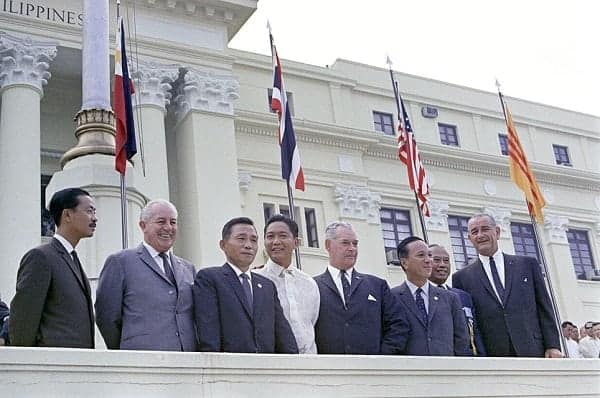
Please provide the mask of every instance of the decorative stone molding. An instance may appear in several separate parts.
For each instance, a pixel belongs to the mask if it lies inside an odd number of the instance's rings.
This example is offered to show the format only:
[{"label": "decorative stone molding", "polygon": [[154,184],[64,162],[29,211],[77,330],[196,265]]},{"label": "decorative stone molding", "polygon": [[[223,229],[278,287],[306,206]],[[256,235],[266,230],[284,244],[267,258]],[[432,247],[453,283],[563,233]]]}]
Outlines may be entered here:
[{"label": "decorative stone molding", "polygon": [[501,231],[504,232],[510,231],[510,219],[512,214],[510,210],[506,208],[494,207],[486,207],[483,209],[483,213],[487,214],[493,217],[497,225],[501,226]]},{"label": "decorative stone molding", "polygon": [[137,70],[132,73],[136,90],[136,95],[134,95],[134,102],[136,106],[151,105],[156,106],[166,113],[166,106],[170,104],[172,84],[178,77],[180,65],[165,65],[150,61],[145,62],[140,62]]},{"label": "decorative stone molding", "polygon": [[372,224],[380,224],[380,215],[379,213],[381,198],[379,194],[371,192],[367,187],[363,187],[344,184],[336,184],[334,194],[334,201],[338,204],[339,212],[341,217],[352,218],[366,221]]},{"label": "decorative stone molding", "polygon": [[547,189],[543,189],[543,198],[544,198],[546,203],[549,204],[554,204],[555,202],[555,196],[553,190],[546,188]]},{"label": "decorative stone molding", "polygon": [[57,42],[47,42],[35,41],[30,37],[21,38],[4,33],[0,33],[0,87],[5,88],[11,85],[29,85],[36,89],[43,95],[43,86],[47,84],[48,80],[52,75],[48,72],[49,64],[55,57],[57,53]]},{"label": "decorative stone molding", "polygon": [[550,243],[561,243],[568,244],[566,233],[568,229],[569,219],[564,216],[553,215],[546,213],[544,217],[544,228],[547,232],[548,238]]},{"label": "decorative stone molding", "polygon": [[600,210],[600,196],[596,196],[595,199],[595,205],[598,210]]},{"label": "decorative stone molding", "polygon": [[240,191],[245,192],[247,192],[252,181],[252,175],[250,171],[242,170],[238,170],[238,179],[239,187]]},{"label": "decorative stone molding", "polygon": [[188,70],[184,78],[184,86],[181,93],[174,99],[177,105],[176,116],[179,121],[191,110],[196,110],[213,112],[228,115],[233,115],[233,101],[239,99],[239,83],[232,75],[217,75],[212,72]]},{"label": "decorative stone molding", "polygon": [[426,219],[426,226],[428,230],[441,231],[448,231],[447,219],[448,217],[449,203],[445,201],[431,199],[428,200],[430,211],[430,217]]},{"label": "decorative stone molding", "polygon": [[495,181],[491,180],[485,180],[483,185],[483,189],[485,193],[489,196],[495,196],[497,193],[497,186]]}]

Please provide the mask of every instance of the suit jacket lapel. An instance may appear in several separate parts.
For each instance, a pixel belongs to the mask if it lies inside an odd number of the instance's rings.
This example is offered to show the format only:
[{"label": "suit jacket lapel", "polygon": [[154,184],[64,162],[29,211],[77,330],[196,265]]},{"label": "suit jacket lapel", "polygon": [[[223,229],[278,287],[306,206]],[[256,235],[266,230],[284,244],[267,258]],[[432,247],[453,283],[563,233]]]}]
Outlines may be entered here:
[{"label": "suit jacket lapel", "polygon": [[415,300],[407,284],[403,283],[400,288],[401,298],[406,305],[413,314],[424,327],[426,327],[421,316],[421,312],[417,308]]},{"label": "suit jacket lapel", "polygon": [[[142,262],[143,262],[156,273],[164,280],[168,283],[172,285],[171,281],[167,277],[162,269],[160,269],[158,265],[151,256],[147,249],[145,248],[143,244],[140,244],[137,249],[137,252]],[[171,259],[172,262],[172,256]]]},{"label": "suit jacket lapel", "polygon": [[68,253],[62,244],[57,239],[53,238],[51,242],[58,253],[66,263],[71,271],[73,273],[82,289],[86,294],[90,294],[91,291],[86,277],[85,276],[83,269],[79,270],[77,265],[73,259],[70,253]]},{"label": "suit jacket lapel", "polygon": [[428,308],[428,317],[429,323],[431,323],[438,306],[439,300],[439,293],[436,288],[430,285],[429,287]]},{"label": "suit jacket lapel", "polygon": [[514,270],[515,265],[512,257],[505,254],[503,254],[504,262],[504,268],[505,290],[504,303],[506,303],[510,294],[513,283],[513,279],[517,273],[515,269]]},{"label": "suit jacket lapel", "polygon": [[502,306],[502,303],[497,296],[485,271],[482,262],[477,258],[474,269],[479,278],[482,285],[495,300]]},{"label": "suit jacket lapel", "polygon": [[247,302],[243,288],[235,272],[231,266],[227,263],[222,267],[225,278],[228,282],[232,288],[247,314],[251,319],[253,315],[252,309],[249,306]]},{"label": "suit jacket lapel", "polygon": [[330,272],[326,269],[324,273],[321,276],[321,280],[334,294],[343,306],[343,302],[341,296],[342,292],[339,291],[332,278]]},{"label": "suit jacket lapel", "polygon": [[349,296],[352,297],[354,293],[357,289],[360,284],[362,283],[363,279],[362,275],[354,270],[352,274],[352,282],[350,286],[350,291]]},{"label": "suit jacket lapel", "polygon": [[253,275],[252,279],[253,301],[253,311],[260,311],[266,299],[264,289],[262,284]]}]

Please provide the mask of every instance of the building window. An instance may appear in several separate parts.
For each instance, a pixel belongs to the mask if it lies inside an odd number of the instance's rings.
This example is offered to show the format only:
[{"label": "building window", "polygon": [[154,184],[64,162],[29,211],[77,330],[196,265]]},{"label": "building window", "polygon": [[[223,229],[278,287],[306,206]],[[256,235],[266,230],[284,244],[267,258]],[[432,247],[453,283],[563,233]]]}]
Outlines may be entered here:
[{"label": "building window", "polygon": [[389,264],[399,265],[396,249],[399,242],[412,235],[412,231],[409,211],[389,208],[381,208],[380,213],[385,252]]},{"label": "building window", "polygon": [[393,122],[393,115],[391,114],[373,111],[373,115],[374,125],[376,131],[384,133],[384,134],[393,136],[395,135],[394,131]]},{"label": "building window", "polygon": [[441,143],[444,145],[455,146],[459,146],[456,128],[456,126],[449,125],[438,123],[438,127],[440,138]]},{"label": "building window", "polygon": [[575,270],[576,275],[578,279],[589,280],[600,280],[600,273],[595,268],[587,231],[583,230],[570,229],[566,232],[571,255]]},{"label": "building window", "polygon": [[[318,234],[318,227],[316,214],[316,210],[313,208],[301,208],[295,205],[294,212],[294,219],[298,225],[299,229],[299,235],[300,245],[303,246],[317,248],[319,247]],[[280,214],[290,219],[290,211],[288,205],[281,205],[274,203],[263,203],[263,210],[265,225],[269,218],[276,214]]]},{"label": "building window", "polygon": [[557,145],[553,145],[553,148],[555,159],[556,164],[559,165],[572,166],[570,162],[568,151],[568,147],[564,146]]},{"label": "building window", "polygon": [[306,235],[307,239],[306,239],[308,247],[318,248],[319,246],[317,230],[317,225],[315,209],[311,208],[305,208],[304,211],[305,215],[306,227]]},{"label": "building window", "polygon": [[508,154],[508,136],[505,134],[498,134],[499,144],[501,152],[502,155],[507,156]]},{"label": "building window", "polygon": [[53,237],[55,230],[55,226],[54,222],[50,213],[46,207],[46,196],[45,192],[48,185],[50,181],[51,177],[50,175],[41,175],[41,232],[41,236],[48,237]]},{"label": "building window", "polygon": [[477,253],[468,238],[468,217],[454,216],[448,215],[448,224],[452,247],[453,256],[455,261],[456,269],[459,270],[467,265],[471,259],[477,257]]},{"label": "building window", "polygon": [[[289,111],[290,109],[290,115],[293,116],[295,115],[294,108],[293,92],[286,91],[287,100],[288,106]],[[271,108],[272,94],[273,90],[272,88],[268,88],[268,108],[271,113],[275,113],[275,111]]]},{"label": "building window", "polygon": [[512,222],[511,225],[511,231],[515,253],[516,255],[533,257],[541,264],[536,238],[532,224]]}]

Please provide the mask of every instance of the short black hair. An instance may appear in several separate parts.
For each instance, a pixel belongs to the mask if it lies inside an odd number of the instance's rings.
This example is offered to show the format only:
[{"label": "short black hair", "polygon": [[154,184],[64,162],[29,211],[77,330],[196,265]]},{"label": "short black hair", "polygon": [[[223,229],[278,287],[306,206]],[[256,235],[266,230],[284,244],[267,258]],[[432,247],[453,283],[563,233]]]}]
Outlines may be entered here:
[{"label": "short black hair", "polygon": [[237,217],[230,220],[223,226],[222,233],[222,239],[224,240],[228,239],[231,235],[231,231],[234,225],[241,224],[249,225],[254,227],[254,223],[253,222],[250,218],[246,217]]},{"label": "short black hair", "polygon": [[407,246],[411,243],[415,241],[422,241],[426,243],[422,238],[415,236],[409,236],[401,241],[397,246],[397,249],[398,259],[407,258],[408,256],[408,250]]},{"label": "short black hair", "polygon": [[78,206],[79,202],[79,196],[91,196],[88,192],[80,188],[66,188],[54,193],[50,201],[49,207],[49,211],[53,219],[56,226],[60,226],[63,210],[68,209],[72,209]]},{"label": "short black hair", "polygon": [[576,327],[572,322],[568,321],[563,321],[565,322],[562,322],[561,326],[563,329],[567,327],[568,326]]},{"label": "short black hair", "polygon": [[265,225],[263,233],[266,236],[266,232],[269,225],[275,222],[281,222],[285,223],[288,227],[294,238],[298,238],[299,230],[298,224],[293,220],[290,219],[290,218],[280,214],[275,214],[268,219]]}]

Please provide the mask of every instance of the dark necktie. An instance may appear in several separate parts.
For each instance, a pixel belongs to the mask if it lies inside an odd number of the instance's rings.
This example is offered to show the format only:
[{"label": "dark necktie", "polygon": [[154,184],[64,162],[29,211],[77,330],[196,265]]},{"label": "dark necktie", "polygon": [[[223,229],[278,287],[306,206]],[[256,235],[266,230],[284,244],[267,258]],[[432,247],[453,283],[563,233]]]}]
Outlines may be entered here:
[{"label": "dark necktie", "polygon": [[501,302],[504,303],[505,295],[505,290],[503,285],[500,280],[495,261],[493,257],[489,257],[489,262],[492,275],[492,277],[496,290]]},{"label": "dark necktie", "polygon": [[343,291],[344,299],[346,306],[348,306],[350,294],[350,284],[348,280],[346,270],[340,270],[340,275],[342,286]]},{"label": "dark necktie", "polygon": [[420,287],[416,291],[415,300],[417,307],[419,310],[421,314],[422,319],[425,325],[427,325],[428,321],[428,317],[426,308],[424,300],[422,295],[423,291]]},{"label": "dark necktie", "polygon": [[439,284],[438,287],[445,290],[447,289],[445,285],[443,284]]},{"label": "dark necktie", "polygon": [[162,258],[163,263],[163,267],[165,274],[174,286],[177,286],[176,283],[175,277],[172,269],[167,259],[167,255],[164,251],[158,255]]},{"label": "dark necktie", "polygon": [[245,273],[241,273],[240,276],[243,288],[249,308],[253,309],[253,297],[251,288],[250,284],[250,280],[249,276]]},{"label": "dark necktie", "polygon": [[79,279],[83,281],[83,273],[82,266],[79,259],[77,254],[75,250],[74,249],[71,253],[73,259],[77,269]]}]

